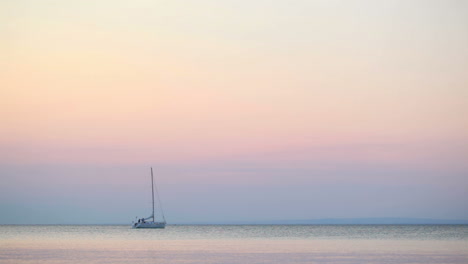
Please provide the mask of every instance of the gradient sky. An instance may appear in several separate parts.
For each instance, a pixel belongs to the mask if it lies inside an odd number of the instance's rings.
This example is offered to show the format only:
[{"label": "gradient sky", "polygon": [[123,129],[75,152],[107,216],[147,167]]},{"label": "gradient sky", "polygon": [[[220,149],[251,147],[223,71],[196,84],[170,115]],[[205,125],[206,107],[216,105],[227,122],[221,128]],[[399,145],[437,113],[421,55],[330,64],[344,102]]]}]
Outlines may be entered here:
[{"label": "gradient sky", "polygon": [[459,0],[331,1],[258,1],[219,0],[179,1],[138,0],[125,1],[3,0],[0,7],[0,223],[124,223],[150,214],[149,166],[154,168],[169,223],[205,221],[244,221],[357,217],[406,217],[456,219],[468,219],[468,30],[468,2]]}]

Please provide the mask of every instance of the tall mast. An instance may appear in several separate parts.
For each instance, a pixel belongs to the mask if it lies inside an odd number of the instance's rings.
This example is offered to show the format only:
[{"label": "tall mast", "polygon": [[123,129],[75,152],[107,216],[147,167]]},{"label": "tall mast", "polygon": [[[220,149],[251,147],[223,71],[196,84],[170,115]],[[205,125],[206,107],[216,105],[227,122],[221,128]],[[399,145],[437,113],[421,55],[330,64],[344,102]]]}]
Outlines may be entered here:
[{"label": "tall mast", "polygon": [[151,166],[151,173],[152,189],[152,212],[153,222],[155,221],[154,210],[154,190],[153,175],[153,171]]}]

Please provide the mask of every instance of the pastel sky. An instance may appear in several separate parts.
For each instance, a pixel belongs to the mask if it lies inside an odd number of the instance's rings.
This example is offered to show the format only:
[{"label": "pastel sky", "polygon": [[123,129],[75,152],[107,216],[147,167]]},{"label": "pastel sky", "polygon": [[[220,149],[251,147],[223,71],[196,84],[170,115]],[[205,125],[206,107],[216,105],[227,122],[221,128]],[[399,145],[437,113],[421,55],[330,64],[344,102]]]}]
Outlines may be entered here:
[{"label": "pastel sky", "polygon": [[453,219],[468,219],[468,35],[468,2],[459,0],[330,1],[148,0],[117,1],[5,0],[0,2],[0,212],[0,223],[125,223],[150,213],[149,167],[153,165],[169,222],[224,221],[243,221],[356,217],[407,217]]}]

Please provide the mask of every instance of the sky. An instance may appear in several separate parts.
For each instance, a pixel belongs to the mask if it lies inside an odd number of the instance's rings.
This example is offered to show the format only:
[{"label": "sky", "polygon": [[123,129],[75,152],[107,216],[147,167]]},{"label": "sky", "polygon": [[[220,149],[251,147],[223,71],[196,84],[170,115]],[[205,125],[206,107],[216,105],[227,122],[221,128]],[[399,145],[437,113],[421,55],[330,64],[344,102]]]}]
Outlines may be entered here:
[{"label": "sky", "polygon": [[5,0],[0,2],[0,212],[0,224],[129,223],[136,217],[151,215],[150,169],[152,165],[168,223],[257,221],[299,219],[379,217],[468,219],[468,26],[468,2],[459,0],[329,1],[140,0],[124,1]]}]

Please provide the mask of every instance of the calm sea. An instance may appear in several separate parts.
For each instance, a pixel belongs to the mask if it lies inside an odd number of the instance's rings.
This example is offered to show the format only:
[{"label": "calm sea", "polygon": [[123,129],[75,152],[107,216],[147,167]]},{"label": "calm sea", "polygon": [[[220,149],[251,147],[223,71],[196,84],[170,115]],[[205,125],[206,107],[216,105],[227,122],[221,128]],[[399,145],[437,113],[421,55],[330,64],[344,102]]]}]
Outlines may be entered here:
[{"label": "calm sea", "polygon": [[140,264],[153,263],[316,263],[468,263],[468,225],[462,225],[326,225],[275,225],[235,226],[223,225],[187,226],[168,226],[164,229],[132,229],[128,226],[84,226],[62,225],[38,226],[14,226],[2,225],[0,229],[0,263],[136,263]]}]

